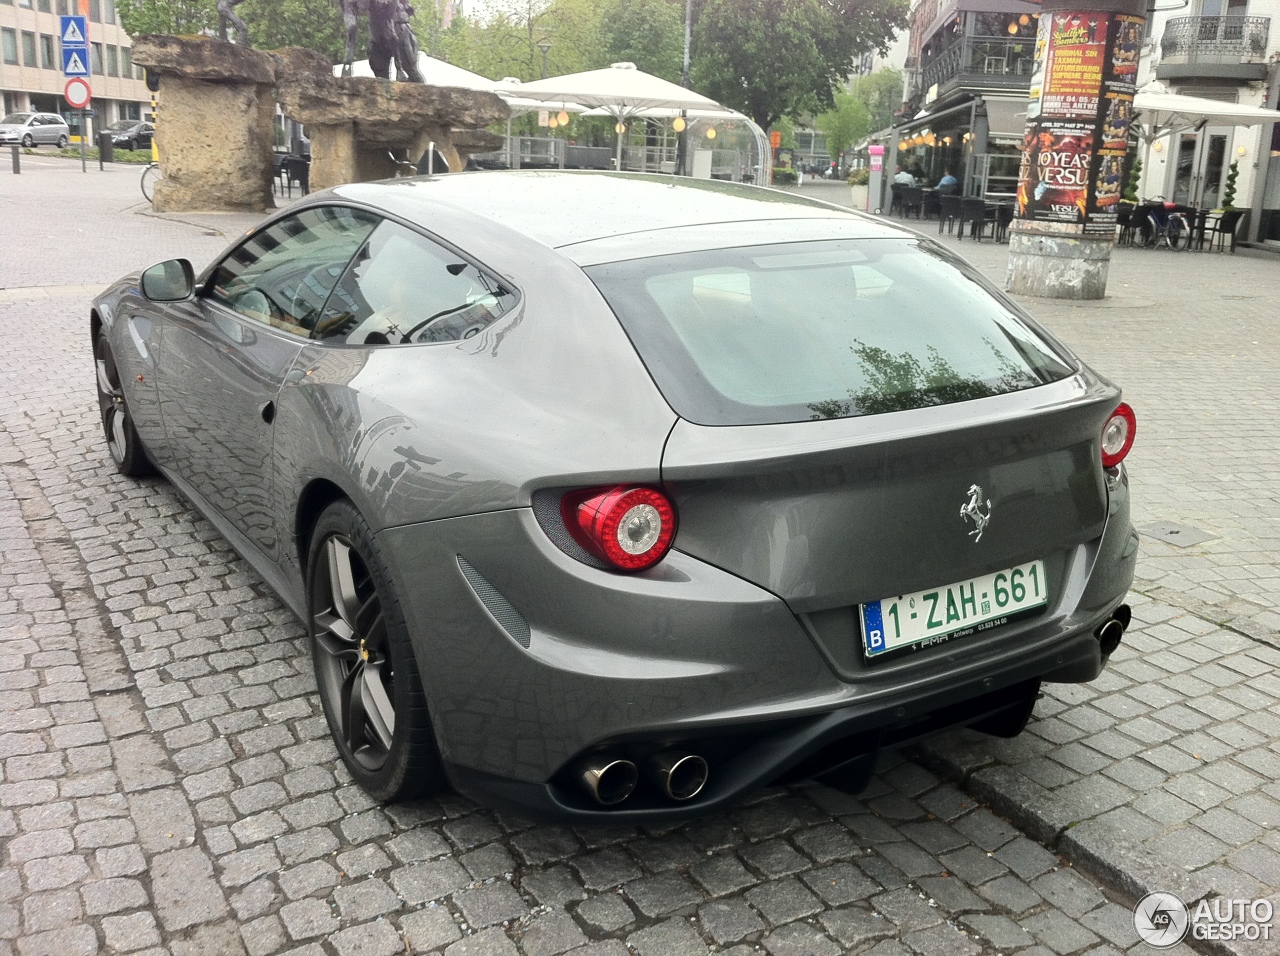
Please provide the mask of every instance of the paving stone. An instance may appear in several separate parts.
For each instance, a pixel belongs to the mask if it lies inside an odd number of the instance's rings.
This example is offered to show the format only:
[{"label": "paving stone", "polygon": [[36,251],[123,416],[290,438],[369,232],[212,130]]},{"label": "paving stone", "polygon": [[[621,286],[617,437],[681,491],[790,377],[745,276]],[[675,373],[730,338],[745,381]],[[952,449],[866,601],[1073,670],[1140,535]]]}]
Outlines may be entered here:
[{"label": "paving stone", "polygon": [[704,904],[698,911],[698,917],[703,930],[711,936],[718,945],[724,945],[741,940],[750,935],[761,932],[765,929],[765,924],[755,912],[741,899],[732,899]]},{"label": "paving stone", "polygon": [[527,913],[528,907],[514,888],[503,880],[462,891],[454,895],[453,900],[471,927],[480,928],[520,918]]},{"label": "paving stone", "polygon": [[340,924],[327,902],[317,899],[304,899],[284,905],[278,913],[290,937],[295,940],[302,940],[333,932]]},{"label": "paving stone", "polygon": [[404,941],[390,923],[383,921],[377,921],[344,929],[332,935],[328,940],[339,956],[394,956],[405,951]]},{"label": "paving stone", "polygon": [[961,923],[969,928],[999,949],[1014,949],[1029,946],[1034,942],[1033,937],[1017,923],[1005,916],[996,914],[974,914],[961,917]]},{"label": "paving stone", "polygon": [[571,917],[563,911],[553,911],[537,917],[528,927],[521,938],[520,947],[526,956],[557,956],[588,942],[587,938]]},{"label": "paving stone", "polygon": [[709,950],[685,919],[677,917],[662,922],[636,932],[627,937],[625,944],[641,956],[705,956]]},{"label": "paving stone", "polygon": [[437,949],[461,937],[461,932],[448,910],[437,906],[428,907],[411,913],[401,918],[401,928],[405,936],[409,941],[414,952],[424,952]]},{"label": "paving stone", "polygon": [[862,871],[847,863],[838,863],[833,865],[812,870],[801,875],[801,880],[830,906],[840,906],[856,900],[866,900],[882,889],[879,885],[865,876]]},{"label": "paving stone", "polygon": [[459,887],[468,884],[468,877],[458,864],[450,858],[429,863],[409,865],[392,871],[389,876],[390,883],[407,903],[414,904],[427,902],[445,897]]},{"label": "paving stone", "polygon": [[193,847],[165,852],[154,857],[150,862],[151,890],[159,920],[169,932],[222,918],[227,912],[227,905],[220,888],[214,879],[212,865],[200,849]]},{"label": "paving stone", "polygon": [[826,936],[819,927],[805,923],[793,923],[773,931],[761,940],[765,949],[771,956],[841,956],[841,947]]},{"label": "paving stone", "polygon": [[823,907],[818,898],[797,880],[788,878],[753,888],[746,893],[746,898],[771,924],[776,926],[820,912]]},{"label": "paving stone", "polygon": [[444,956],[518,956],[516,948],[500,927],[494,927],[456,941],[444,950]]},{"label": "paving stone", "polygon": [[107,916],[101,922],[106,944],[109,948],[126,953],[160,945],[161,939],[154,917],[147,911],[120,916]]}]

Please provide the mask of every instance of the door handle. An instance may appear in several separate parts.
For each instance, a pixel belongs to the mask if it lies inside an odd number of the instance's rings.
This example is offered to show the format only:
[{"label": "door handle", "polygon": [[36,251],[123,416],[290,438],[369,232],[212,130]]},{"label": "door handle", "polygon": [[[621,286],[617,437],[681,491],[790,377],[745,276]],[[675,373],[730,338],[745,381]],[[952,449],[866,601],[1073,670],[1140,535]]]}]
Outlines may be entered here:
[{"label": "door handle", "polygon": [[264,422],[268,424],[272,424],[274,420],[276,410],[274,401],[268,401],[260,407],[260,413]]}]

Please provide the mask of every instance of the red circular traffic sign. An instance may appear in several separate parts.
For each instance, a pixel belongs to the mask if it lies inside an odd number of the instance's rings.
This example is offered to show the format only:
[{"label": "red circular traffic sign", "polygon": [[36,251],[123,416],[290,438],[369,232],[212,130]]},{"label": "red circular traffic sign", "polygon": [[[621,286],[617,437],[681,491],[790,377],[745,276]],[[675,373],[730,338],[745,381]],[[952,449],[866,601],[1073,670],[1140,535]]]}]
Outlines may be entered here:
[{"label": "red circular traffic sign", "polygon": [[76,77],[67,81],[64,90],[64,97],[70,106],[76,109],[82,109],[88,106],[91,100],[91,89],[89,84],[85,79]]}]

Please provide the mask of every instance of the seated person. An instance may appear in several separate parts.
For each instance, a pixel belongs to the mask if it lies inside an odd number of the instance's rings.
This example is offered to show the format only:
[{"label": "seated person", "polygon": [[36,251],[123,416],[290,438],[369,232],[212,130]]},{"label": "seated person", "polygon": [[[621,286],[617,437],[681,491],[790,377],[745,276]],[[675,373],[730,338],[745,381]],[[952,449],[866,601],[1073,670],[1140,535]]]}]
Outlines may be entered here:
[{"label": "seated person", "polygon": [[944,174],[938,182],[936,187],[939,193],[945,195],[953,194],[959,192],[959,180],[948,170],[944,170]]},{"label": "seated person", "polygon": [[900,165],[893,179],[894,183],[906,186],[916,186],[916,178],[902,166]]}]

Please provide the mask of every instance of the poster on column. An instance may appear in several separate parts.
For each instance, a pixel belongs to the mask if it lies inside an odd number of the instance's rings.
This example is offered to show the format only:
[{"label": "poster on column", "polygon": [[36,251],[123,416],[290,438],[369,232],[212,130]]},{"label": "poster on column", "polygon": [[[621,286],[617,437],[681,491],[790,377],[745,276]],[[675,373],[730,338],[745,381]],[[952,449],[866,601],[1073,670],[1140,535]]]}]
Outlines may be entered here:
[{"label": "poster on column", "polygon": [[1037,43],[1037,65],[1032,81],[1017,200],[1019,219],[1044,223],[1046,232],[1106,238],[1114,234],[1118,204],[1123,190],[1124,161],[1133,113],[1134,78],[1142,34],[1143,19],[1096,12],[1067,12],[1042,15]]}]

